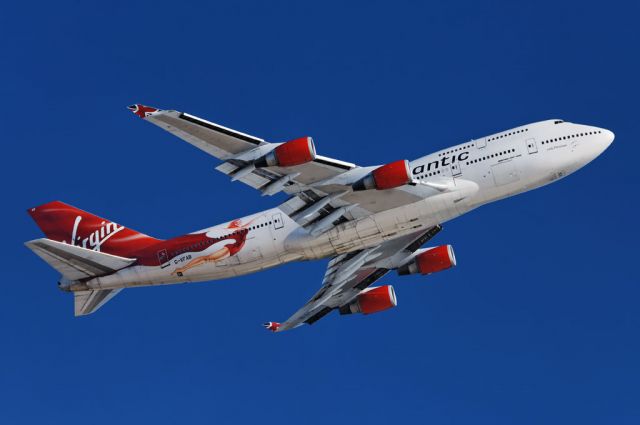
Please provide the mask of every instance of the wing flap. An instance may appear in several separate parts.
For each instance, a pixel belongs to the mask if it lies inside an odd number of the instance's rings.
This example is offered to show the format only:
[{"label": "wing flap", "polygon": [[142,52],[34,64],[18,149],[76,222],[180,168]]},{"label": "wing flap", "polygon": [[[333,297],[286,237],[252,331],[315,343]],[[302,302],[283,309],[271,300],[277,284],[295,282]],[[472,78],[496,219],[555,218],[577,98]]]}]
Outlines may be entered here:
[{"label": "wing flap", "polygon": [[[142,105],[133,105],[128,108],[142,118],[156,125],[209,154],[226,162],[216,168],[229,176],[238,169],[247,165],[248,156],[252,156],[256,151],[261,155],[275,147],[262,139],[222,126],[187,113],[170,110],[162,110]],[[288,174],[300,173],[293,182],[303,185],[310,184],[339,175],[356,167],[356,165],[351,163],[317,155],[313,161],[301,165],[283,168],[275,166],[262,169],[268,173],[260,173],[260,168],[254,171],[246,177],[239,179],[253,187],[259,188]],[[258,175],[264,180],[255,181],[248,177]]]},{"label": "wing flap", "polygon": [[215,157],[223,160],[247,151],[266,143],[264,140],[233,130],[188,114],[175,111],[166,111],[162,110],[149,115],[145,119]]}]

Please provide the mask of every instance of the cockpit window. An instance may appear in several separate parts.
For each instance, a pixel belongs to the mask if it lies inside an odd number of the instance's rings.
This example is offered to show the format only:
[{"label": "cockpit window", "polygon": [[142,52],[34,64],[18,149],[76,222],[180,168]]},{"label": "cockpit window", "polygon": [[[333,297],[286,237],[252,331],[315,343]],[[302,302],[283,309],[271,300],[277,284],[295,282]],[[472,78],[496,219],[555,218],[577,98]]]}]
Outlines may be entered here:
[{"label": "cockpit window", "polygon": [[564,122],[563,120],[556,120],[555,119],[554,124],[560,124]]}]

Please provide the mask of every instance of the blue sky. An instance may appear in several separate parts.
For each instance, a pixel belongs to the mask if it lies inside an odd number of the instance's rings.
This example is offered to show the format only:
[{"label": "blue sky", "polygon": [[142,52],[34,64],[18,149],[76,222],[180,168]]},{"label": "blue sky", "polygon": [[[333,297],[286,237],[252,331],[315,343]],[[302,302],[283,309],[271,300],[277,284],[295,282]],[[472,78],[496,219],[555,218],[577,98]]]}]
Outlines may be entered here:
[{"label": "blue sky", "polygon": [[[3,161],[2,255],[6,260],[0,300],[0,424],[151,423],[308,423],[537,424],[541,423],[634,424],[640,420],[638,279],[636,270],[638,190],[637,165],[639,7],[636,2],[351,2],[255,2],[231,3],[141,2],[63,2],[7,3],[0,18]],[[321,154],[366,165],[419,156],[444,147],[536,120],[556,118],[610,128],[618,136],[609,150],[587,167],[556,184],[482,208],[447,224],[435,242],[454,245],[459,267],[427,278],[389,276],[384,282],[395,284],[399,308],[367,317],[331,315],[311,327],[273,336],[261,328],[262,321],[286,319],[319,287],[326,261],[292,264],[262,273],[221,282],[126,290],[94,316],[74,319],[71,297],[56,290],[57,274],[21,245],[24,241],[42,236],[24,209],[56,198],[155,236],[167,238],[277,205],[283,198],[266,198],[214,171],[216,160],[133,116],[125,107],[136,102],[185,111],[274,142],[312,135]]]}]

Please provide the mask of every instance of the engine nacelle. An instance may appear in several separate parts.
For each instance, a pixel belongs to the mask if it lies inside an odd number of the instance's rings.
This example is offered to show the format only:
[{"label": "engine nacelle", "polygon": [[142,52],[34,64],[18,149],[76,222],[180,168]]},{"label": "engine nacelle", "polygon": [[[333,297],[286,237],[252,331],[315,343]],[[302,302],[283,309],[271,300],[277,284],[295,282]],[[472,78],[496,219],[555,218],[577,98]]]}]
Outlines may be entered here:
[{"label": "engine nacelle", "polygon": [[299,165],[312,161],[316,158],[316,152],[314,143],[312,137],[303,137],[283,143],[261,158],[254,162],[255,167],[281,166],[284,167]]},{"label": "engine nacelle", "polygon": [[415,256],[411,261],[397,269],[399,275],[415,274],[419,273],[425,275],[441,271],[456,266],[456,261],[453,249],[451,245],[442,245],[424,252]]},{"label": "engine nacelle", "polygon": [[382,190],[389,189],[405,185],[412,182],[408,160],[399,160],[379,167],[352,185],[354,191],[371,189]]},{"label": "engine nacelle", "polygon": [[369,288],[361,292],[354,301],[347,305],[343,306],[339,309],[340,314],[352,314],[356,313],[369,314],[380,312],[397,306],[397,301],[394,289],[391,285],[387,285],[383,286]]}]

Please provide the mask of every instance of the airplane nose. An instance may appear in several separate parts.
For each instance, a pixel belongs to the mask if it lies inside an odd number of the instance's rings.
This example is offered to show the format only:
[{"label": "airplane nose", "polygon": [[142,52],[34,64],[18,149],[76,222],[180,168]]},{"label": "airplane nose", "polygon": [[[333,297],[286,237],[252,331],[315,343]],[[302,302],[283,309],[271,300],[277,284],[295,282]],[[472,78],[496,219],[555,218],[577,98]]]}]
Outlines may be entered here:
[{"label": "airplane nose", "polygon": [[600,155],[610,146],[614,139],[615,135],[612,131],[602,128],[598,128],[596,132],[599,133],[593,145],[593,150],[592,154],[594,158]]},{"label": "airplane nose", "polygon": [[615,135],[612,131],[604,129],[603,132],[606,145],[607,148],[613,141],[615,137]]}]

